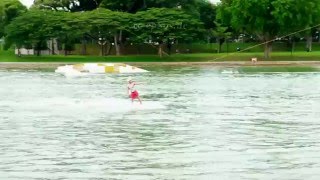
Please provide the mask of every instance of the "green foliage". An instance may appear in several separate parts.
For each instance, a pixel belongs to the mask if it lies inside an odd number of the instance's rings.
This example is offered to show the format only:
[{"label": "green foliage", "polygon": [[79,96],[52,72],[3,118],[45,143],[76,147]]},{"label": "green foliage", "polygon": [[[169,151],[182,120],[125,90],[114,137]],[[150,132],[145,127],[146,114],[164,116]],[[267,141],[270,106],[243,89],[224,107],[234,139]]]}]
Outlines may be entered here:
[{"label": "green foliage", "polygon": [[133,0],[102,0],[100,7],[109,9],[115,11],[120,11],[125,12],[134,13],[143,8],[145,8],[144,5],[145,5],[143,1]]},{"label": "green foliage", "polygon": [[[319,14],[320,10],[320,0],[310,0],[306,1],[302,0],[283,0],[279,1],[274,1],[273,5],[275,8],[272,15],[276,16],[281,28],[280,29],[282,34],[284,34],[310,27],[320,23],[320,18]],[[303,32],[303,34],[310,33],[310,31],[305,31],[307,32]]]},{"label": "green foliage", "polygon": [[[118,49],[128,42],[135,43],[156,42],[160,45],[166,43],[170,49],[173,42],[186,43],[208,40],[212,36],[218,39],[220,45],[222,46],[225,39],[236,33],[244,33],[256,37],[265,42],[286,34],[319,24],[320,0],[222,0],[218,7],[212,4],[207,0],[35,0],[35,4],[29,12],[18,0],[0,0],[0,37],[5,36],[7,48],[12,45],[44,48],[47,40],[57,39],[65,49],[73,49],[73,44],[77,43],[86,37],[98,41],[102,40],[115,43]],[[303,35],[310,34],[310,31],[306,31]],[[265,46],[270,50],[270,46]]]},{"label": "green foliage", "polygon": [[98,9],[93,11],[81,13],[77,14],[82,17],[83,24],[85,24],[89,30],[88,33],[93,37],[96,39],[101,38],[105,38],[110,39],[117,31],[121,30],[125,30],[129,28],[129,23],[131,20],[130,16],[127,13],[108,10],[106,9],[100,8]]},{"label": "green foliage", "polygon": [[232,33],[230,32],[228,32],[228,27],[224,27],[220,25],[222,24],[216,23],[215,22],[216,26],[216,29],[212,31],[213,36],[217,38],[219,44],[218,53],[222,52],[221,51],[221,46],[225,41],[227,39],[231,37]]},{"label": "green foliage", "polygon": [[260,39],[265,41],[273,39],[279,32],[280,28],[280,24],[276,16],[273,14],[274,8],[273,3],[277,0],[233,0],[231,4],[231,13],[232,11],[231,25],[236,29],[240,31],[246,32],[257,35]]},{"label": "green foliage", "polygon": [[232,14],[232,5],[231,7],[232,0],[221,0],[221,3],[218,4],[217,9],[216,22],[226,27],[231,28]]},{"label": "green foliage", "polygon": [[138,12],[135,16],[135,18],[132,31],[137,34],[145,40],[150,40],[154,42],[162,43],[170,39],[185,41],[190,41],[195,39],[199,37],[199,36],[203,30],[203,25],[200,20],[189,15],[178,9],[154,8],[147,11]]},{"label": "green foliage", "polygon": [[224,27],[220,25],[222,24],[216,23],[215,22],[216,26],[215,30],[212,31],[212,33],[215,37],[222,38],[230,38],[232,34],[231,32],[228,32],[228,27]]},{"label": "green foliage", "polygon": [[139,11],[146,10],[152,8],[180,8],[185,10],[189,12],[191,12],[198,9],[194,7],[196,7],[198,2],[206,1],[204,0],[102,0],[101,4],[100,6],[111,10],[127,12],[131,13],[135,13]]},{"label": "green foliage", "polygon": [[200,19],[204,24],[204,28],[207,29],[213,29],[217,26],[216,25],[214,22],[216,19],[217,12],[217,8],[216,5],[214,5],[207,1],[201,1],[196,4],[198,4],[197,6],[199,10],[198,10],[200,14]]},{"label": "green foliage", "polygon": [[88,11],[96,9],[100,4],[102,0],[35,0],[33,5],[32,8],[39,9],[43,9],[61,11],[77,12],[84,11]]},{"label": "green foliage", "polygon": [[158,52],[161,57],[163,53],[163,45],[167,44],[170,54],[170,48],[172,43],[177,41],[182,42],[190,42],[200,37],[204,33],[203,25],[200,20],[186,13],[182,10],[178,9],[158,8],[152,8],[151,10],[138,12],[135,16],[132,26],[132,33],[136,35],[134,37],[137,41],[137,37],[145,42],[154,43],[158,46],[159,50]]},{"label": "green foliage", "polygon": [[257,35],[262,40],[270,40],[278,36],[283,35],[315,25],[320,23],[320,18],[319,14],[320,10],[320,0],[311,0],[307,1],[301,0],[222,0],[218,7],[217,21],[226,27],[231,26],[236,30],[243,33],[247,33]]},{"label": "green foliage", "polygon": [[43,49],[43,43],[50,39],[57,38],[63,42],[63,44],[71,41],[77,38],[82,34],[86,32],[86,27],[85,29],[84,23],[79,22],[79,19],[74,14],[63,12],[59,12],[43,10],[30,10],[30,11],[18,17],[10,24],[6,27],[6,31],[7,35],[6,37],[7,49],[11,44],[15,44],[19,47],[31,44],[38,49]]},{"label": "green foliage", "polygon": [[93,11],[72,13],[60,11],[40,10],[34,9],[17,18],[6,28],[7,36],[6,35],[7,49],[12,43],[19,47],[31,44],[35,47],[44,47],[39,45],[50,39],[58,39],[65,48],[70,47],[79,39],[81,39],[84,35],[88,35],[97,41],[100,38],[110,39],[117,31],[128,29],[130,18],[126,13],[112,11],[104,9],[98,9]]},{"label": "green foliage", "polygon": [[10,23],[14,18],[20,15],[26,11],[27,10],[26,7],[21,4],[19,0],[1,0],[0,3],[0,38],[4,36],[4,27]]},{"label": "green foliage", "polygon": [[[302,0],[222,0],[222,2],[219,6],[218,15],[218,22],[232,26],[236,31],[257,36],[261,40],[265,42],[265,58],[269,57],[271,49],[272,42],[275,38],[292,33],[296,31],[305,29],[319,23],[320,0],[314,0],[306,1]],[[310,31],[306,31],[303,33],[310,33]]]},{"label": "green foliage", "polygon": [[45,21],[46,13],[42,11],[29,11],[22,16],[18,17],[10,24],[5,29],[7,34],[6,39],[6,47],[9,48],[11,44],[16,44],[16,46],[20,47],[27,44],[33,44],[34,40],[37,43],[45,39],[48,34],[44,26]]}]

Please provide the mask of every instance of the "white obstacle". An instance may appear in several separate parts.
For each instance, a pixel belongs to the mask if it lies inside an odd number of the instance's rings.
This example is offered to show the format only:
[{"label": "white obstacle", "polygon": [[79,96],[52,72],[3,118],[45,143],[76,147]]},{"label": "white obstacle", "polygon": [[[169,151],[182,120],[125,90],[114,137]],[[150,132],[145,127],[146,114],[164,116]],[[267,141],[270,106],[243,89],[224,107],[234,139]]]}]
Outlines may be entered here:
[{"label": "white obstacle", "polygon": [[95,74],[104,73],[144,73],[149,71],[143,69],[125,64],[119,63],[85,63],[83,64],[79,64],[62,66],[58,67],[55,72],[67,75],[80,75],[83,73],[91,73]]}]

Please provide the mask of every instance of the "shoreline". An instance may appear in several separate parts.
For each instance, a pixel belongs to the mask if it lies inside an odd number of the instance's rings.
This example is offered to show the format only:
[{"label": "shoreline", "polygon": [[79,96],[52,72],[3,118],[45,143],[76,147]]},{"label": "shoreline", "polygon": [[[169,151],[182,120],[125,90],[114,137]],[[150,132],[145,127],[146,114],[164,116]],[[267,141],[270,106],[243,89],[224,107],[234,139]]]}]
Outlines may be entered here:
[{"label": "shoreline", "polygon": [[[253,63],[249,61],[227,61],[223,62],[127,62],[129,63],[124,62],[122,63],[128,64],[134,66],[142,67],[153,66],[202,66],[233,67],[246,66],[250,67],[273,66],[320,66],[320,61],[260,61],[256,63]],[[77,64],[81,64],[85,62],[27,62],[0,62],[0,69],[54,69],[60,66]],[[100,61],[96,63],[101,63]]]}]

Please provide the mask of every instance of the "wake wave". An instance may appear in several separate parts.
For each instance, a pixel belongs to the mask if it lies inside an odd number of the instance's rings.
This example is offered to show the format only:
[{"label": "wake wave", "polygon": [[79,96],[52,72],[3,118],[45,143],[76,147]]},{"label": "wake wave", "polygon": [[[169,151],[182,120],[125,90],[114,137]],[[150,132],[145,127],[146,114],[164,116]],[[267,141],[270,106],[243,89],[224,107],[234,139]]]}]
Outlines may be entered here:
[{"label": "wake wave", "polygon": [[4,101],[0,102],[0,109],[5,107],[8,108],[13,107],[17,110],[24,111],[31,111],[35,113],[39,113],[47,111],[63,113],[102,113],[100,112],[109,113],[117,113],[135,111],[158,110],[162,109],[166,109],[166,106],[159,102],[155,101],[143,101],[142,105],[136,101],[133,104],[129,99],[111,98],[80,99],[66,98],[52,98],[50,99],[41,99],[29,101],[30,100],[18,101]]}]

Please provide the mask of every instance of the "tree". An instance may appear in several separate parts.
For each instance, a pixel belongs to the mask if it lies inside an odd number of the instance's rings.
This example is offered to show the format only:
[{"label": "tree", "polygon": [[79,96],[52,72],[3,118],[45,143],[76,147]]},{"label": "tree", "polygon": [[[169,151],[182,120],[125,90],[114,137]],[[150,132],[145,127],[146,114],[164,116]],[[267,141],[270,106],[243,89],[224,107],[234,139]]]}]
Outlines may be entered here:
[{"label": "tree", "polygon": [[6,44],[7,48],[14,44],[18,47],[26,46],[32,45],[37,52],[37,55],[40,55],[40,51],[48,48],[46,45],[47,41],[55,38],[62,42],[65,52],[67,52],[71,42],[80,37],[84,33],[88,32],[87,27],[84,23],[79,22],[79,18],[70,13],[62,12],[57,12],[49,10],[32,10],[14,19],[6,28]]},{"label": "tree", "polygon": [[5,26],[6,26],[16,17],[26,12],[27,8],[21,4],[19,0],[3,0],[1,1],[0,2],[0,38],[1,38],[5,35],[4,32]]},{"label": "tree", "polygon": [[6,38],[8,45],[14,44],[20,47],[31,43],[37,50],[42,50],[43,46],[48,40],[57,39],[64,46],[65,54],[69,51],[72,45],[79,39],[80,39],[86,35],[100,42],[105,40],[109,42],[114,42],[118,56],[121,54],[118,42],[119,32],[128,29],[130,18],[126,13],[112,11],[104,9],[99,9],[92,11],[71,13],[62,11],[42,10],[34,9],[15,19],[6,29],[7,34]]},{"label": "tree", "polygon": [[231,0],[231,7],[230,11],[232,15],[231,18],[231,24],[236,30],[246,32],[250,34],[255,34],[261,40],[265,43],[264,54],[265,52],[265,58],[269,58],[272,50],[272,40],[276,38],[280,31],[280,24],[277,18],[273,13],[275,8],[273,4],[276,0]]},{"label": "tree", "polygon": [[45,18],[47,14],[45,12],[39,11],[30,11],[16,18],[6,27],[5,31],[7,35],[6,36],[6,48],[8,48],[13,44],[20,48],[22,46],[31,44],[36,48],[34,49],[40,50],[45,41],[48,37],[49,35],[44,27],[45,27]]},{"label": "tree", "polygon": [[221,26],[228,27],[230,30],[232,27],[232,23],[231,25],[232,17],[232,0],[221,0],[217,7],[217,13],[216,17],[215,22],[220,24]]},{"label": "tree", "polygon": [[103,8],[109,9],[115,11],[119,11],[131,13],[134,13],[138,11],[143,8],[144,8],[143,1],[141,0],[102,0],[100,7]]},{"label": "tree", "polygon": [[221,51],[222,44],[229,38],[230,38],[232,33],[227,31],[229,29],[226,27],[221,26],[221,24],[217,23],[216,24],[216,29],[212,31],[213,36],[217,38],[218,45],[219,45],[218,49],[218,53],[222,52]]},{"label": "tree", "polygon": [[[200,12],[204,12],[202,17],[201,15],[201,20],[206,20],[206,24],[211,24],[207,22],[211,20],[207,19],[212,17],[211,22],[212,23],[214,19],[211,14],[212,10],[212,4],[205,0],[102,0],[100,7],[109,9],[113,11],[118,11],[130,13],[135,13],[141,11],[145,11],[151,8],[167,8],[182,9],[186,13],[191,14],[198,17],[200,16]],[[117,40],[118,42],[117,44],[121,47],[125,44],[126,39],[130,38],[131,40],[136,39],[135,35],[120,30]],[[206,8],[205,6],[210,6],[210,8]]]},{"label": "tree", "polygon": [[[121,48],[119,42],[121,42],[121,33],[125,30],[129,28],[130,16],[126,13],[107,10],[107,9],[100,8],[98,9],[93,11],[82,13],[82,17],[85,18],[86,23],[89,27],[90,31],[88,34],[90,37],[96,40],[101,44],[105,43],[100,41],[104,41],[108,43],[113,42],[115,46],[117,55],[121,55]],[[103,51],[103,46],[101,46],[101,47]],[[104,54],[103,52],[102,55]]]},{"label": "tree", "polygon": [[161,58],[164,53],[163,49],[165,44],[171,43],[173,41],[186,41],[195,40],[199,35],[203,33],[203,24],[197,19],[192,16],[187,14],[183,11],[178,9],[156,8],[153,8],[147,11],[138,12],[135,16],[134,24],[132,25],[133,29],[132,30],[134,34],[139,34],[139,38],[144,39],[144,41],[150,41],[158,45],[158,53]]},{"label": "tree", "polygon": [[188,12],[192,12],[196,10],[197,10],[197,4],[198,2],[207,1],[205,0],[102,0],[100,6],[111,10],[120,11],[131,13],[134,13],[152,8],[180,8],[187,11]]},{"label": "tree", "polygon": [[219,7],[218,19],[225,23],[229,21],[232,27],[239,32],[252,34],[256,36],[264,42],[265,46],[264,50],[265,58],[269,58],[272,50],[272,42],[278,37],[292,33],[309,27],[318,22],[319,0],[312,0],[307,2],[302,0],[232,0],[223,0]]},{"label": "tree", "polygon": [[34,0],[34,4],[33,4],[32,8],[43,9],[47,9],[59,11],[59,10],[64,11],[74,12],[87,11],[93,10],[99,7],[100,4],[102,0]]},{"label": "tree", "polygon": [[310,28],[320,23],[320,19],[319,15],[320,9],[320,0],[310,0],[306,1],[302,0],[283,0],[281,1],[275,1],[274,4],[275,9],[273,13],[278,19],[279,23],[281,27],[281,33],[284,35],[288,33],[292,33],[292,32],[301,30],[305,29],[307,30],[299,33],[306,37],[307,42],[306,47],[307,51],[312,51],[312,31],[316,31],[316,28]]},{"label": "tree", "polygon": [[216,5],[211,4],[209,1],[201,1],[197,3],[199,5],[197,5],[200,17],[200,20],[204,23],[204,27],[207,31],[207,40],[209,44],[211,39],[212,30],[216,28],[216,24],[214,22],[216,19],[217,12],[217,8]]},{"label": "tree", "polygon": [[225,42],[224,40],[233,36],[235,36],[239,35],[241,30],[239,30],[235,29],[232,25],[232,0],[221,0],[221,1],[217,6],[217,12],[216,16],[215,23],[217,26],[215,30],[214,29],[212,35],[216,36],[217,39],[220,46],[218,51],[221,51],[221,45]]},{"label": "tree", "polygon": [[73,47],[76,42],[84,36],[84,34],[88,33],[90,30],[86,20],[83,13],[74,13],[55,11],[48,11],[47,14],[46,20],[48,23],[46,27],[44,27],[49,35],[50,40],[51,39],[57,39],[63,47],[65,54],[66,55],[67,55],[69,51],[73,50]]},{"label": "tree", "polygon": [[[73,12],[77,12],[90,11],[95,9],[98,8],[102,0],[34,0],[34,5],[33,3],[32,9],[41,9],[58,11]],[[86,48],[87,38],[84,34],[83,36],[79,38],[82,42],[82,54],[85,55],[86,53]],[[68,44],[64,44],[65,49],[66,51],[66,46],[67,47],[71,47],[70,43],[74,42],[69,37],[65,36],[64,41],[68,41]],[[67,48],[67,49],[71,49],[69,48]]]}]

